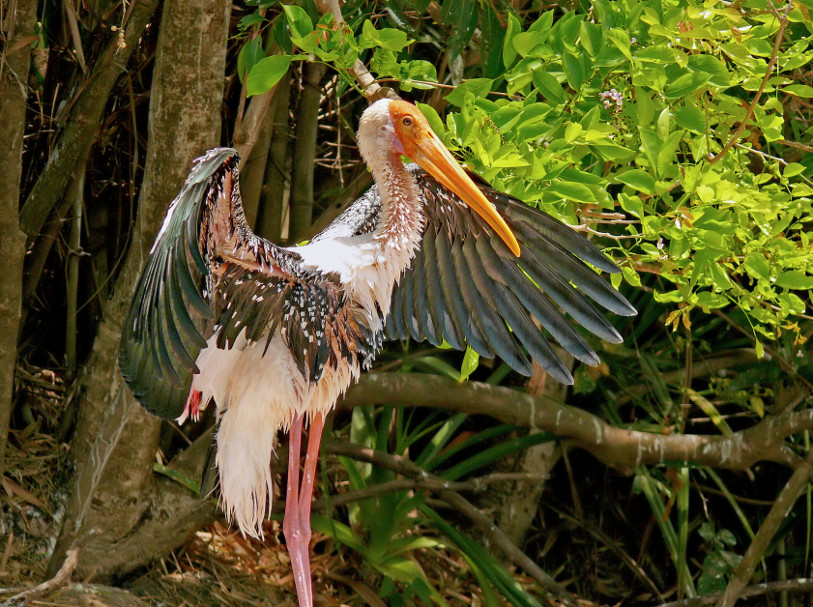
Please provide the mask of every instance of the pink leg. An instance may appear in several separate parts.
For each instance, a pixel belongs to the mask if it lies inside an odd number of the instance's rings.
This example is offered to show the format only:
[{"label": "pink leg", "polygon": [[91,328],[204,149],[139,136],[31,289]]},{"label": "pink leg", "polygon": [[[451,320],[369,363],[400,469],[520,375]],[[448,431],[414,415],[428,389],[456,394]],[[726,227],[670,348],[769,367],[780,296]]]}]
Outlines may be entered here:
[{"label": "pink leg", "polygon": [[310,516],[311,511],[313,487],[316,471],[316,466],[324,423],[324,416],[318,415],[312,419],[309,434],[304,476],[300,487],[300,475],[299,466],[303,420],[301,415],[297,415],[292,422],[289,437],[289,462],[287,492],[283,529],[291,561],[300,607],[313,607],[313,601],[309,554],[309,543],[311,536]]}]

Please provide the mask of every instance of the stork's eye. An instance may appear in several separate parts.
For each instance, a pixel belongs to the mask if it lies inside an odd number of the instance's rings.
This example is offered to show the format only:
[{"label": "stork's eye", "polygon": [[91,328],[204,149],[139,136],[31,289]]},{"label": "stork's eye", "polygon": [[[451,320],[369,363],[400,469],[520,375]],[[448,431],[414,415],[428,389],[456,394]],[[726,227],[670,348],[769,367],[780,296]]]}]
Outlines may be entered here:
[{"label": "stork's eye", "polygon": [[404,116],[401,121],[403,126],[406,127],[410,127],[413,125],[413,121],[412,117],[408,116]]}]

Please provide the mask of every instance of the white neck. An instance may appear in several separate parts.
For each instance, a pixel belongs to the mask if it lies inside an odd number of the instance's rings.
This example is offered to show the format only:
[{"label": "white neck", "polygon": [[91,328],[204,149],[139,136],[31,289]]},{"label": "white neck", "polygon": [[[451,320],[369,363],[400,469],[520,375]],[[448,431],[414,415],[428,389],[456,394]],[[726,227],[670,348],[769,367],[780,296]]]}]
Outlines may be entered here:
[{"label": "white neck", "polygon": [[339,273],[351,296],[366,312],[374,329],[382,328],[378,310],[386,317],[389,311],[392,289],[415,255],[423,231],[424,219],[421,195],[413,174],[403,164],[389,112],[389,100],[385,99],[376,102],[365,111],[358,132],[358,147],[376,183],[381,200],[381,211],[377,225],[372,234],[346,239],[323,240],[297,249],[307,263],[325,271],[334,271]]},{"label": "white neck", "polygon": [[400,254],[397,276],[407,267],[413,256],[422,232],[424,219],[422,211],[421,196],[412,173],[406,169],[402,161],[398,143],[389,112],[389,99],[382,99],[372,105],[364,112],[358,132],[358,145],[362,156],[369,167],[377,187],[381,201],[381,214],[373,238],[380,246],[383,255],[392,249]]}]

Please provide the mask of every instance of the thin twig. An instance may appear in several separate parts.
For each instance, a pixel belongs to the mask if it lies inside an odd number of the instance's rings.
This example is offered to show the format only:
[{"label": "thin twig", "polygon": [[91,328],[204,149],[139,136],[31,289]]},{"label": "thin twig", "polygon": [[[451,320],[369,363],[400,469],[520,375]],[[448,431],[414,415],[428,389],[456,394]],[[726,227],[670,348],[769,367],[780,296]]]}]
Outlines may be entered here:
[{"label": "thin twig", "polygon": [[718,154],[709,158],[710,163],[714,163],[721,159],[737,142],[745,129],[749,121],[753,116],[757,105],[771,75],[772,70],[777,60],[780,46],[784,36],[784,32],[788,21],[788,15],[793,5],[793,0],[789,0],[782,15],[779,14],[772,2],[770,4],[780,23],[772,53],[761,84],[748,108],[745,118],[741,122],[731,137],[728,142]]},{"label": "thin twig", "polygon": [[736,142],[735,147],[757,155],[767,159],[775,161],[784,166],[787,166],[789,163],[785,160],[783,158],[771,155],[751,147],[746,146]]},{"label": "thin twig", "polygon": [[764,521],[740,562],[736,568],[723,594],[716,603],[717,607],[732,607],[741,596],[743,591],[753,575],[755,568],[762,559],[777,531],[804,488],[810,480],[813,469],[813,448],[808,453],[803,464],[797,467],[775,501]]},{"label": "thin twig", "polygon": [[[808,391],[813,393],[813,385],[799,373],[795,369],[779,352],[767,345],[763,344],[764,351],[774,358],[782,369],[792,377],[806,387]],[[712,312],[727,322],[733,328],[750,339],[752,341],[756,343],[757,339],[754,333],[748,331],[736,323],[734,320],[719,309],[714,309]]]},{"label": "thin twig", "polygon": [[437,478],[421,479],[398,479],[355,490],[342,493],[331,497],[329,507],[336,508],[351,503],[400,491],[416,491],[420,490],[438,492],[448,489],[459,491],[478,493],[485,492],[491,484],[510,481],[542,482],[544,478],[540,475],[524,473],[497,473],[471,479],[467,481],[452,482]]},{"label": "thin twig", "polygon": [[69,550],[61,567],[54,577],[28,590],[22,592],[13,596],[3,603],[2,607],[16,607],[25,605],[30,601],[47,595],[70,582],[70,578],[77,565],[80,548],[74,547]]},{"label": "thin twig", "polygon": [[[764,595],[790,591],[801,592],[809,592],[813,591],[813,579],[809,578],[799,578],[797,579],[780,581],[755,585],[744,588],[740,595],[741,598],[747,598]],[[656,607],[700,607],[704,605],[710,605],[720,598],[722,593],[715,593],[710,595],[681,600],[662,604]]]},{"label": "thin twig", "polygon": [[788,140],[782,140],[776,142],[782,145],[799,149],[813,154],[813,146],[808,145]]},{"label": "thin twig", "polygon": [[573,597],[559,584],[525,554],[495,525],[493,521],[456,491],[451,489],[453,483],[427,472],[409,459],[344,442],[335,440],[325,440],[323,449],[329,453],[351,457],[358,460],[372,463],[421,480],[423,482],[431,481],[437,484],[441,498],[449,505],[455,508],[475,523],[480,530],[518,566],[525,570],[530,575],[545,589],[555,594],[562,600],[573,602]]}]

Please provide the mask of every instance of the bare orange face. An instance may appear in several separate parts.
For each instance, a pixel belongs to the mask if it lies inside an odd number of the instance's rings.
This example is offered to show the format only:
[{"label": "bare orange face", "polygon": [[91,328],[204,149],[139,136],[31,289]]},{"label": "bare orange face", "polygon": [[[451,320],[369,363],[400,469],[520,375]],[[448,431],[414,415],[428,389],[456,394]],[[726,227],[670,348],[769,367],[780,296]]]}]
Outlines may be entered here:
[{"label": "bare orange face", "polygon": [[521,254],[519,245],[509,227],[473,181],[469,177],[432,130],[425,118],[416,106],[403,101],[392,101],[389,106],[389,110],[396,134],[402,145],[404,154],[424,169],[448,189],[456,194],[488,223],[517,257]]}]

